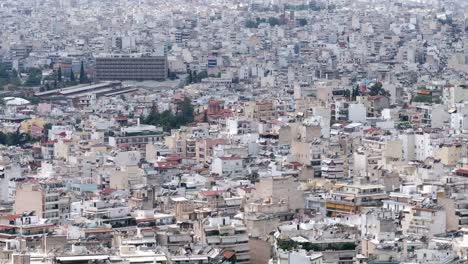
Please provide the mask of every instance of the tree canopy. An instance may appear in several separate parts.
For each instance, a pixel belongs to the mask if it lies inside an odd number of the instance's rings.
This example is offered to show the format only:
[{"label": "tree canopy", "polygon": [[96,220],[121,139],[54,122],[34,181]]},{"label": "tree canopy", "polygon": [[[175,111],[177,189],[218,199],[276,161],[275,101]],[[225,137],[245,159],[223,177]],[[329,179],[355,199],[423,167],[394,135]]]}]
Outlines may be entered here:
[{"label": "tree canopy", "polygon": [[11,70],[8,70],[5,66],[4,64],[0,63],[0,88],[5,85],[10,84],[14,86],[19,86],[21,83],[20,79],[18,78],[18,74],[15,69]]},{"label": "tree canopy", "polygon": [[38,68],[29,68],[27,71],[28,76],[24,84],[26,86],[37,86],[41,85],[42,77],[42,70]]},{"label": "tree canopy", "polygon": [[155,106],[153,108],[149,115],[145,117],[142,121],[142,123],[147,124],[163,127],[164,131],[170,131],[171,129],[178,128],[183,125],[185,125],[194,121],[194,108],[190,99],[186,97],[182,100],[177,102],[177,109],[176,114],[169,110],[166,110],[160,113]]},{"label": "tree canopy", "polygon": [[81,63],[79,77],[79,82],[80,84],[87,83],[88,81],[88,80],[85,70],[84,66],[84,62],[82,61]]},{"label": "tree canopy", "polygon": [[18,145],[22,146],[29,143],[33,143],[39,141],[39,140],[40,139],[34,138],[30,135],[26,133],[18,133],[20,132],[12,133],[6,133],[0,132],[0,143],[1,145],[14,146]]},{"label": "tree canopy", "polygon": [[186,83],[189,84],[196,83],[200,83],[202,79],[209,77],[207,71],[202,71],[199,73],[198,73],[195,71],[192,72],[190,69],[188,73],[189,75],[187,76]]},{"label": "tree canopy", "polygon": [[250,19],[245,22],[245,27],[250,28],[258,28],[259,24],[263,23],[267,23],[271,26],[284,25],[285,23],[286,22],[282,19],[275,17],[269,17],[268,19],[257,17],[253,20]]},{"label": "tree canopy", "polygon": [[432,97],[431,95],[416,95],[416,96],[412,98],[412,102],[418,102],[427,103],[431,103],[433,102]]},{"label": "tree canopy", "polygon": [[62,80],[62,70],[60,66],[59,67],[57,71],[57,78],[58,82],[61,82]]},{"label": "tree canopy", "polygon": [[368,95],[373,96],[377,96],[379,95],[388,97],[389,96],[390,96],[389,92],[387,90],[383,89],[383,86],[381,82],[377,82],[369,88]]}]

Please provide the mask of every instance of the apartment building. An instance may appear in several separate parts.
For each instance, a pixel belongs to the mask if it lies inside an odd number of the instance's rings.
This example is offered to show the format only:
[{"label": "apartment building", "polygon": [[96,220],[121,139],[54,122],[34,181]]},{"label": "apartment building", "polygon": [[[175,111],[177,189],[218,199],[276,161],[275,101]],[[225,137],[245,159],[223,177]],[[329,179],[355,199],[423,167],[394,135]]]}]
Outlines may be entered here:
[{"label": "apartment building", "polygon": [[382,200],[388,197],[384,189],[384,186],[378,185],[343,185],[330,192],[330,197],[326,201],[326,205],[327,215],[333,216],[347,214],[359,213],[362,208],[369,207],[373,207],[378,206],[382,204]]},{"label": "apartment building", "polygon": [[249,240],[246,227],[242,221],[225,217],[211,217],[204,220],[200,221],[194,225],[195,239],[207,245],[212,245],[225,250],[234,251],[237,261],[236,263],[245,264],[250,263],[250,253]]},{"label": "apartment building", "polygon": [[57,224],[63,224],[69,218],[70,208],[70,197],[62,196],[61,194],[64,187],[63,183],[57,182],[31,183],[26,182],[18,185],[17,186],[13,210],[16,213],[21,213],[34,211],[37,216],[47,219],[52,223]]}]

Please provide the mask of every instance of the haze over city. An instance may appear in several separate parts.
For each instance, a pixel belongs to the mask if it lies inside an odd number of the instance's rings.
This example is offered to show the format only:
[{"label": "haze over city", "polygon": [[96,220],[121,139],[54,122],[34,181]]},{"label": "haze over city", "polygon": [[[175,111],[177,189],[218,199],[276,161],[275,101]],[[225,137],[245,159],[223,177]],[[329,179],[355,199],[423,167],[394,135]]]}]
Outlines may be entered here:
[{"label": "haze over city", "polygon": [[0,263],[17,264],[465,264],[468,258],[468,0],[0,0]]}]

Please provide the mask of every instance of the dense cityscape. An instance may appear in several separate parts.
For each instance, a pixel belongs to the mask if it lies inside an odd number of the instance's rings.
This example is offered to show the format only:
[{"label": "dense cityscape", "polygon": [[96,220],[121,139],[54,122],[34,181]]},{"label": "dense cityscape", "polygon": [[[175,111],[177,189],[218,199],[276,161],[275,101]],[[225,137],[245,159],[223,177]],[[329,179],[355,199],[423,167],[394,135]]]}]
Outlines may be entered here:
[{"label": "dense cityscape", "polygon": [[468,264],[468,0],[0,0],[0,263],[17,264],[325,264]]}]

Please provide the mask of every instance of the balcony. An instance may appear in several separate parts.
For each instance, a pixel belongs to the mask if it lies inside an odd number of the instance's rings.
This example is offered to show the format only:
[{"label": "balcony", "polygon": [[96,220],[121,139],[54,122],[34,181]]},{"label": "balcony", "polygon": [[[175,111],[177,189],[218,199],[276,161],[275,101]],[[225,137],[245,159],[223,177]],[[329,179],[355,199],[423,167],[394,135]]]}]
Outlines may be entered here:
[{"label": "balcony", "polygon": [[10,228],[12,229],[4,229],[0,230],[0,234],[9,235],[16,235],[18,234],[15,228]]}]

